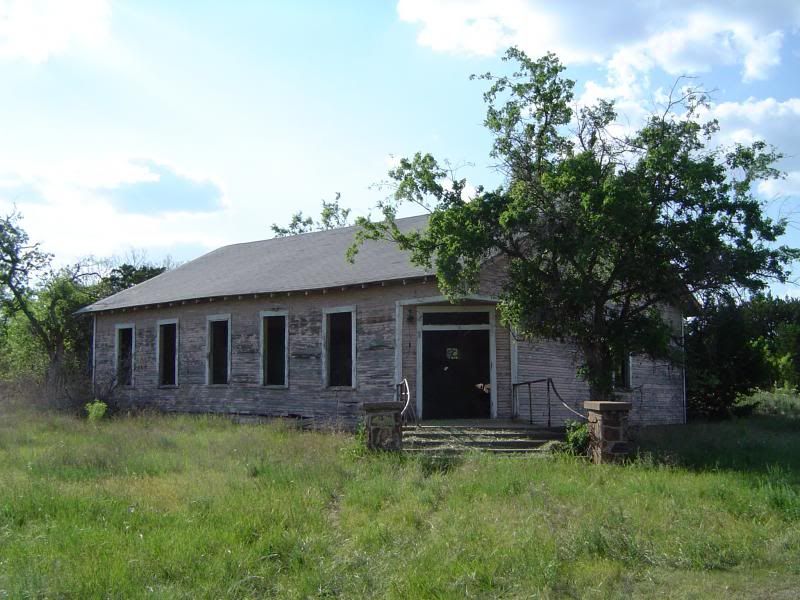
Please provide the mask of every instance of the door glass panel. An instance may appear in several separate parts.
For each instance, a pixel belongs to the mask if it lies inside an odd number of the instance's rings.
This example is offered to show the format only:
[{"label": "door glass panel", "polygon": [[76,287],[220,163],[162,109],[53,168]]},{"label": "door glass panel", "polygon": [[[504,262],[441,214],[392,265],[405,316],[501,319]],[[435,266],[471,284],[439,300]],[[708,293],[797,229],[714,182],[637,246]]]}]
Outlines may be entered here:
[{"label": "door glass panel", "polygon": [[423,325],[466,325],[489,324],[489,312],[485,311],[476,311],[472,312],[429,312],[423,313]]}]

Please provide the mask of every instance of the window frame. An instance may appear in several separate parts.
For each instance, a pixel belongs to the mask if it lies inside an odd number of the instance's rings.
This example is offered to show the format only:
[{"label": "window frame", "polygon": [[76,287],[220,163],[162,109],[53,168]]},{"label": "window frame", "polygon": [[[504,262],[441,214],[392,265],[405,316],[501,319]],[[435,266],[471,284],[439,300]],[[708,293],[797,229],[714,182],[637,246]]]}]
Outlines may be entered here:
[{"label": "window frame", "polygon": [[[328,307],[323,307],[322,312],[321,343],[322,349],[322,386],[328,389],[351,390],[357,389],[357,333],[356,320],[357,314],[356,305],[346,305],[348,306]],[[329,321],[329,314],[351,313],[351,386],[332,386],[329,382],[329,341],[328,337]]]},{"label": "window frame", "polygon": [[[176,388],[180,386],[179,367],[180,331],[179,321],[178,318],[170,318],[166,319],[160,319],[156,321],[156,344],[157,380],[159,388]],[[175,384],[163,384],[161,370],[162,363],[161,358],[161,327],[164,325],[175,325],[175,358],[174,360]]]},{"label": "window frame", "polygon": [[[227,386],[231,384],[232,350],[232,337],[231,314],[223,314],[207,315],[206,320],[206,357],[205,364],[206,376],[205,381],[207,386],[218,387]],[[212,351],[211,344],[211,340],[212,322],[227,321],[227,345],[228,349],[227,356],[227,381],[224,383],[212,383],[211,355]]]},{"label": "window frame", "polygon": [[[127,389],[135,388],[135,367],[136,345],[136,329],[134,323],[115,323],[114,346],[114,375],[117,382],[117,387]],[[124,329],[129,329],[132,331],[131,336],[131,376],[129,385],[125,385],[119,384],[118,373],[119,375],[119,357],[120,345],[119,332]]]},{"label": "window frame", "polygon": [[[287,389],[289,386],[289,327],[288,310],[264,310],[259,312],[260,346],[260,366],[259,385],[265,388],[280,389]],[[266,362],[265,331],[264,322],[267,317],[284,317],[284,384],[268,384],[265,377],[267,365]]]}]

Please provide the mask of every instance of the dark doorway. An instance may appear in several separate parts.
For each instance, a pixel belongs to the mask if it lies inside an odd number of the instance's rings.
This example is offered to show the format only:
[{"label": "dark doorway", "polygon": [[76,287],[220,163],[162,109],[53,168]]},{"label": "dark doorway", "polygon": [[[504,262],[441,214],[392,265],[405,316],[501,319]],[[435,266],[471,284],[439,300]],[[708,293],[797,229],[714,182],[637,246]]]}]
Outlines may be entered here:
[{"label": "dark doorway", "polygon": [[425,419],[479,418],[491,418],[490,359],[489,330],[440,330],[423,332],[423,401],[422,414]]}]

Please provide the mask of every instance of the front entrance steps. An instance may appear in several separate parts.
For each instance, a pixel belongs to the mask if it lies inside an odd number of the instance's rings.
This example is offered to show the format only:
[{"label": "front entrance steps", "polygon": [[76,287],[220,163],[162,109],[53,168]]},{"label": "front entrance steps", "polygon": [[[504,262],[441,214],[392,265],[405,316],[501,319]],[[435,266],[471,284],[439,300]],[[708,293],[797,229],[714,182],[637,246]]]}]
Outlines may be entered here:
[{"label": "front entrance steps", "polygon": [[473,450],[485,451],[502,454],[525,454],[529,453],[546,454],[565,437],[562,429],[548,429],[514,421],[478,420],[453,420],[451,421],[425,421],[417,425],[406,425],[403,429],[403,449],[412,452],[423,452],[436,454],[457,453]]}]

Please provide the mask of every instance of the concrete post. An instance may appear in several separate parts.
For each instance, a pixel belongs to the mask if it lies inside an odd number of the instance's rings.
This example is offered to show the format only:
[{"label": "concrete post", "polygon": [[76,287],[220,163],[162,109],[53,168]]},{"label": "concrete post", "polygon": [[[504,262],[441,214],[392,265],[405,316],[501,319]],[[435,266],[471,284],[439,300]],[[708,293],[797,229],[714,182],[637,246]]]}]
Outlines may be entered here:
[{"label": "concrete post", "polygon": [[584,407],[588,412],[588,420],[590,440],[590,457],[595,464],[617,462],[625,458],[630,453],[630,447],[627,436],[628,414],[632,406],[630,402],[606,401],[584,401]]},{"label": "concrete post", "polygon": [[404,406],[404,402],[389,401],[391,402],[373,402],[364,404],[366,435],[367,433],[367,448],[371,450],[380,450],[397,451],[402,450],[402,431],[401,412]]}]

